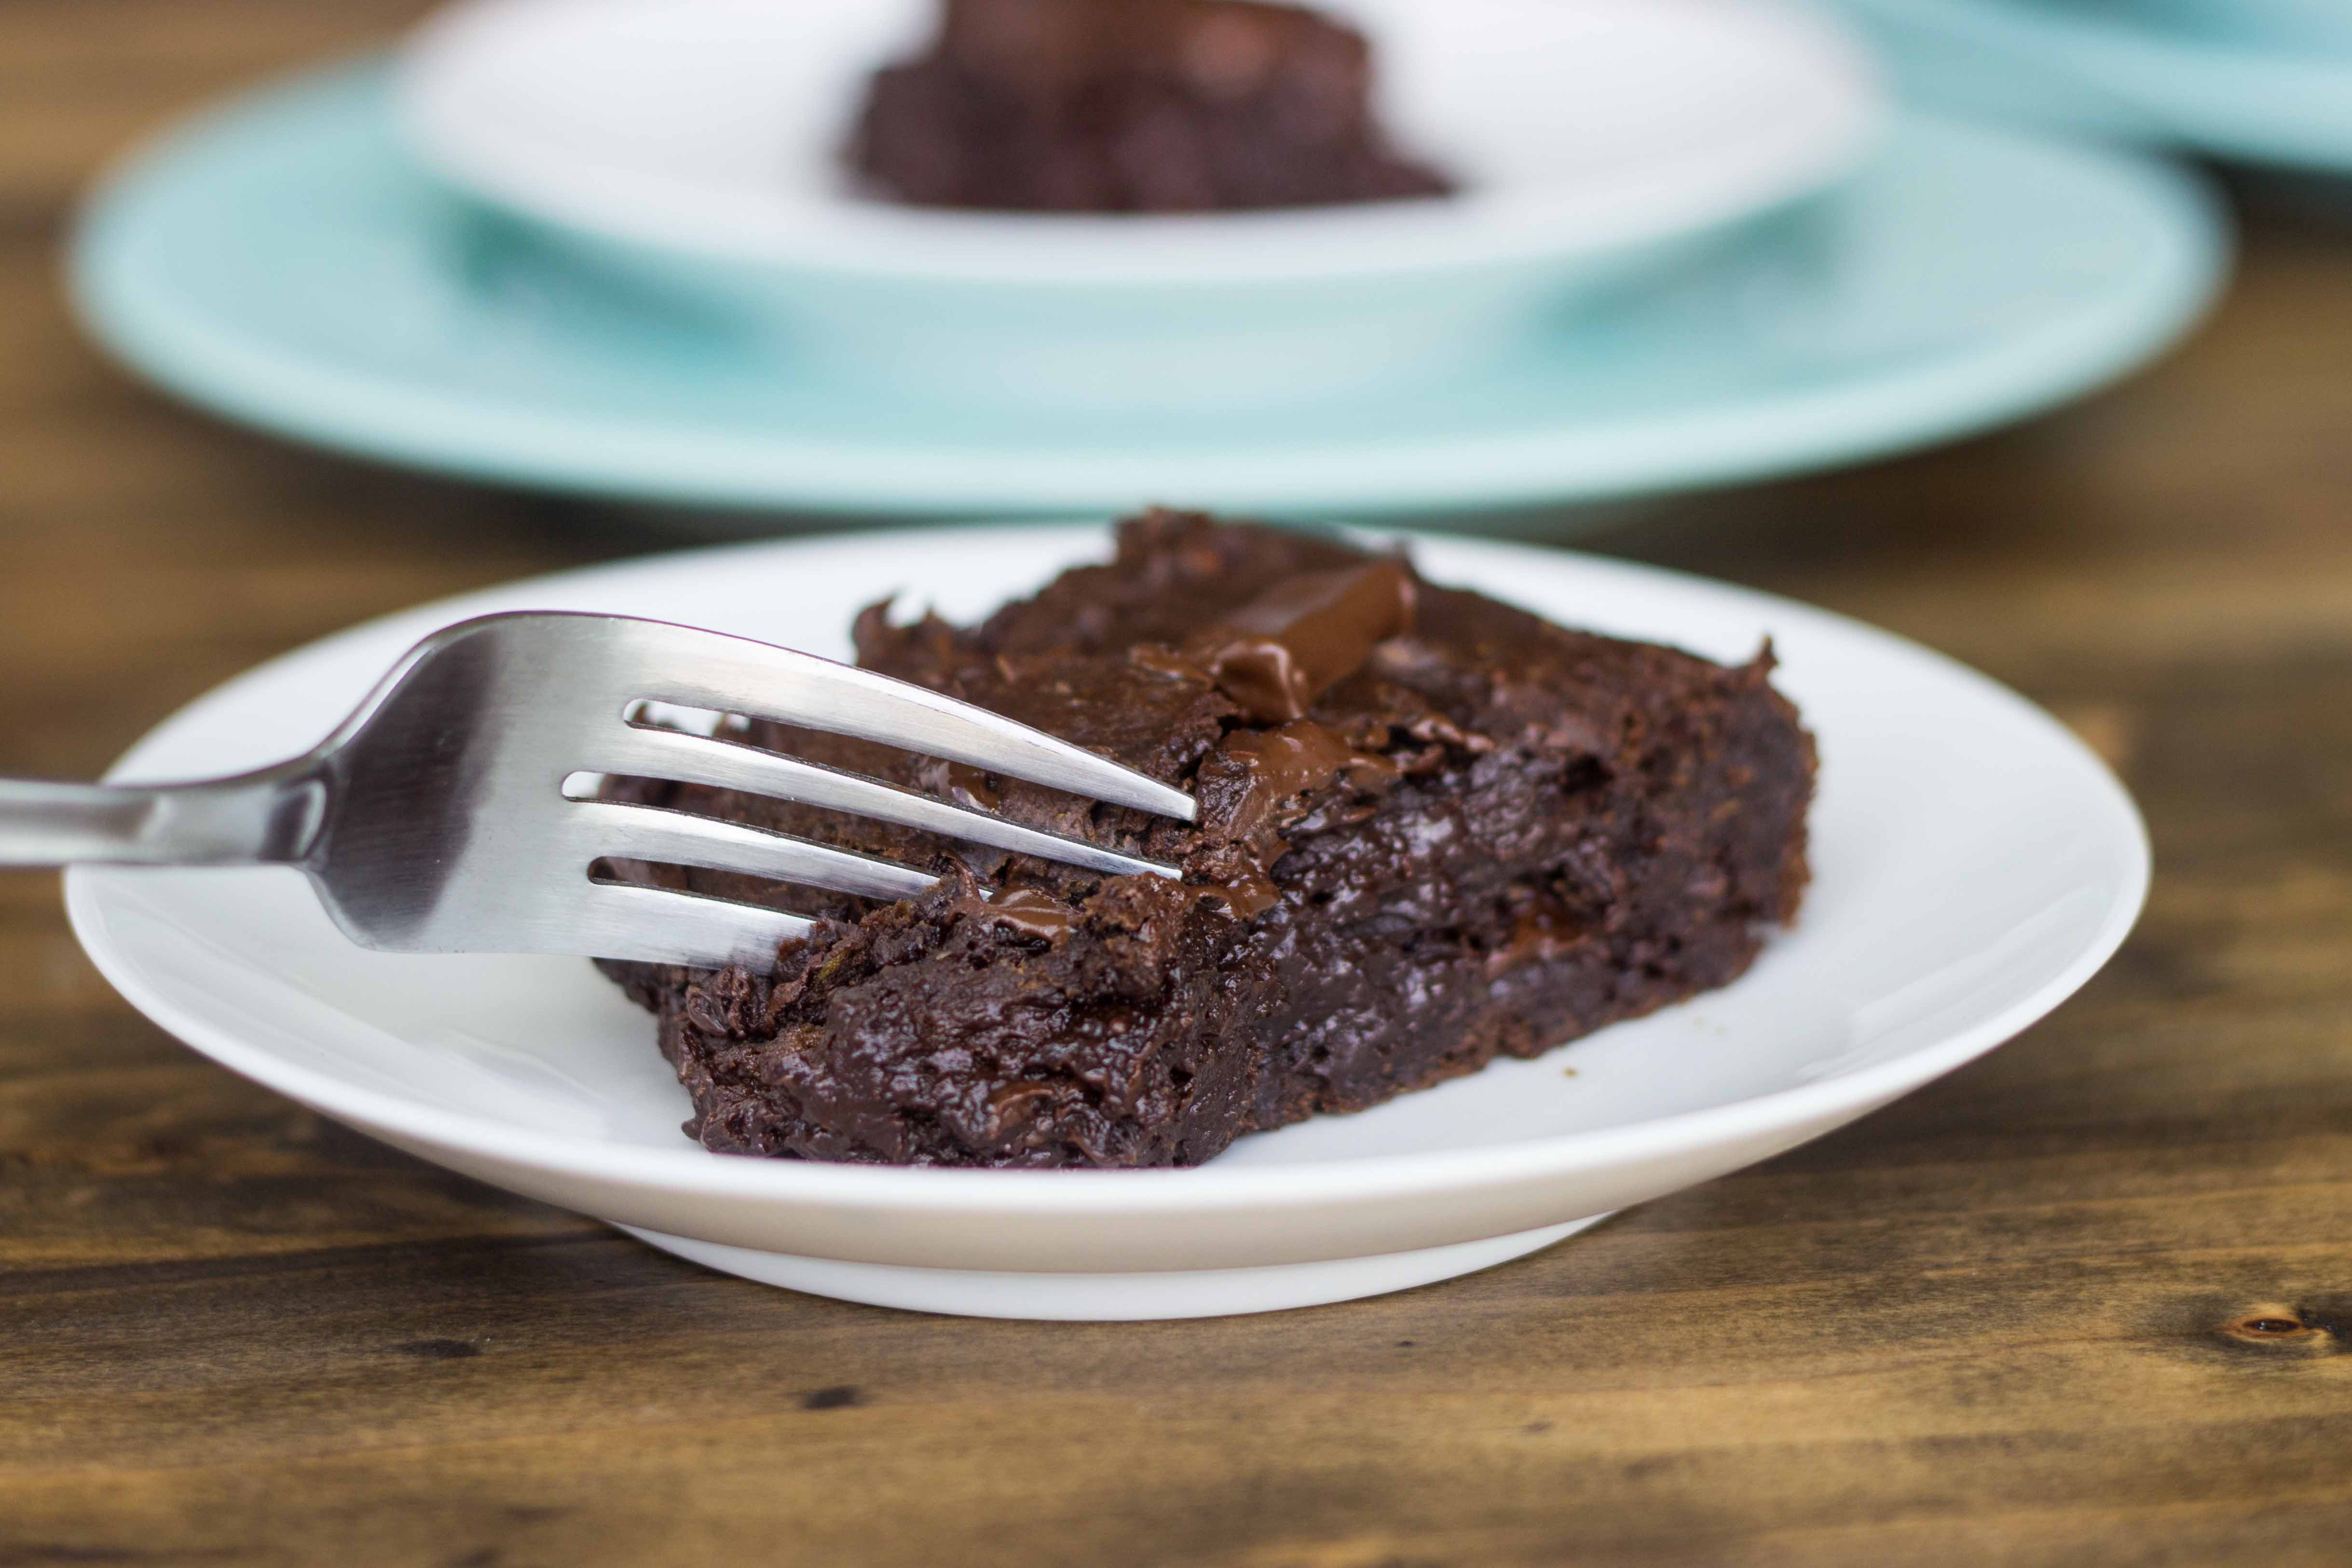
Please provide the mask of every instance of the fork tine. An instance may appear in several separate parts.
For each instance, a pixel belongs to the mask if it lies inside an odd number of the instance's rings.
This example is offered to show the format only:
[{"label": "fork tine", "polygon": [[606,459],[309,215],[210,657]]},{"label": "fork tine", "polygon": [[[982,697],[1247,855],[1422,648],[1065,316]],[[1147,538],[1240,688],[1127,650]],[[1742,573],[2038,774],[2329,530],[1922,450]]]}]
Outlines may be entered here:
[{"label": "fork tine", "polygon": [[655,622],[642,622],[654,672],[635,695],[683,706],[735,713],[856,737],[961,762],[1044,785],[1192,822],[1198,808],[1190,795],[1013,720],[877,673],[745,639]]},{"label": "fork tine", "polygon": [[576,923],[567,915],[563,951],[605,958],[717,968],[737,963],[764,975],[773,969],[780,944],[806,936],[814,922],[788,913],[682,893],[614,883],[587,883],[576,910]]},{"label": "fork tine", "polygon": [[584,770],[671,780],[758,794],[854,814],[1111,874],[1151,873],[1173,878],[1181,875],[1177,869],[897,789],[861,776],[824,768],[738,743],[657,728],[616,726],[593,740],[574,765]]},{"label": "fork tine", "polygon": [[575,815],[593,854],[719,870],[888,900],[911,897],[931,885],[937,878],[915,869],[762,830],[684,812],[606,801],[576,801]]}]

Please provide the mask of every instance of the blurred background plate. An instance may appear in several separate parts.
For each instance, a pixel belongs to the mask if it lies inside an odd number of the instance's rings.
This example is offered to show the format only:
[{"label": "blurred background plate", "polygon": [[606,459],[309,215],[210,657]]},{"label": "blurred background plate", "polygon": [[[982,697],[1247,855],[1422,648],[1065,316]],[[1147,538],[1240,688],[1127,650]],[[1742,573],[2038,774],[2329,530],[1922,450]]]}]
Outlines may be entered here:
[{"label": "blurred background plate", "polygon": [[2352,6],[2344,0],[2058,0],[2070,7],[2103,12],[2141,24],[2153,23],[2196,37],[2234,47],[2271,49],[2334,51],[2352,58]]},{"label": "blurred background plate", "polygon": [[551,238],[615,272],[782,329],[828,379],[895,393],[940,390],[1063,407],[1192,410],[1291,403],[1440,374],[1491,355],[1557,300],[1651,269],[1706,235],[1837,183],[1861,166],[1886,124],[1874,69],[1847,30],[1779,0],[1341,0],[1328,7],[1371,40],[1380,118],[1412,155],[1429,159],[1459,186],[1449,196],[1237,212],[1014,213],[922,208],[858,196],[842,154],[875,68],[915,52],[939,21],[931,0],[472,0],[440,14],[404,49],[395,95],[396,123],[419,161],[461,191],[545,226]]},{"label": "blurred background plate", "polygon": [[2352,3],[2329,0],[2341,17],[2328,37],[2292,43],[2284,0],[2231,16],[2232,0],[1839,0],[1883,49],[1890,70],[1906,99],[1946,110],[2001,118],[2033,126],[2150,141],[2229,159],[2314,171],[2352,172]]},{"label": "blurred background plate", "polygon": [[429,180],[397,145],[383,68],[373,62],[304,78],[212,115],[134,158],[102,186],[84,217],[71,264],[78,304],[89,326],[123,360],[194,402],[301,440],[423,467],[567,491],[708,505],[877,514],[1116,509],[1153,498],[1300,514],[1453,510],[1624,496],[1825,467],[1956,436],[2035,413],[2105,382],[2168,345],[2195,319],[2222,278],[2229,246],[2216,206],[2193,177],[2141,159],[1929,120],[1906,120],[1855,183],[1593,311],[1565,313],[1486,365],[1389,395],[1329,400],[1276,415],[1244,409],[1160,417],[874,394],[823,379],[783,340],[697,300],[665,297],[593,270]]},{"label": "blurred background plate", "polygon": [[1639,244],[1758,211],[1852,171],[1884,113],[1866,54],[1843,28],[1773,0],[1327,0],[1321,9],[1361,30],[1375,52],[1378,113],[1402,149],[1442,168],[1461,188],[1451,197],[1211,214],[1009,213],[912,207],[856,195],[841,154],[873,71],[918,49],[939,22],[932,0],[473,0],[434,17],[403,52],[396,100],[404,139],[436,172],[489,202],[569,228],[685,256],[764,266],[777,281],[836,272],[942,284],[996,281],[1064,289],[1127,285],[1222,286],[1461,269],[1512,258],[1549,259]]}]

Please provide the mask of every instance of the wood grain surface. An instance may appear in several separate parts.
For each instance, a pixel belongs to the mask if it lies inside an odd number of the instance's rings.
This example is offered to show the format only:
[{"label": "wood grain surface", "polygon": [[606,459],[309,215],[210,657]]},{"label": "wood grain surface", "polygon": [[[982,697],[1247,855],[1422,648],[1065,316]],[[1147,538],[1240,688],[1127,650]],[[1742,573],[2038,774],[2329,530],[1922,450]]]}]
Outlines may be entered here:
[{"label": "wood grain surface", "polygon": [[[2128,386],[2023,430],[1854,474],[1675,502],[1613,523],[1599,547],[1790,592],[1921,637],[2047,702],[2116,761],[2150,815],[2160,873],[2142,930],[2080,998],[1992,1058],[1822,1142],[1486,1274],[1381,1300],[1261,1318],[1121,1327],[970,1322],[846,1306],[704,1273],[585,1222],[415,1164],[208,1065],[119,1002],[70,942],[50,875],[0,873],[0,1568],[67,1563],[516,1565],[694,1563],[1402,1568],[1495,1564],[2264,1564],[2337,1568],[2352,1560],[2352,229],[2256,212],[2237,292],[2182,354]],[[10,0],[0,7],[0,772],[89,775],[183,701],[268,654],[425,597],[674,541],[640,515],[444,483],[297,451],[178,409],[112,370],[75,335],[58,294],[56,250],[74,192],[108,154],[213,92],[396,28],[415,6],[290,0]]]}]

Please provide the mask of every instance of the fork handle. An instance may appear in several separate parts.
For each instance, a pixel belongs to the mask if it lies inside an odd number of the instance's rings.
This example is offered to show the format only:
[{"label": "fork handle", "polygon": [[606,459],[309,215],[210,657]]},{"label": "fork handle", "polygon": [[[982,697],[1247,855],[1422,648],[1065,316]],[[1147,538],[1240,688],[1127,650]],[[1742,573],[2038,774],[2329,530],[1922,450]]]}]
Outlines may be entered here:
[{"label": "fork handle", "polygon": [[0,779],[0,866],[55,866],[77,862],[207,866],[299,862],[315,838],[325,813],[327,785],[316,773],[288,768],[206,782],[152,786],[115,786]]}]

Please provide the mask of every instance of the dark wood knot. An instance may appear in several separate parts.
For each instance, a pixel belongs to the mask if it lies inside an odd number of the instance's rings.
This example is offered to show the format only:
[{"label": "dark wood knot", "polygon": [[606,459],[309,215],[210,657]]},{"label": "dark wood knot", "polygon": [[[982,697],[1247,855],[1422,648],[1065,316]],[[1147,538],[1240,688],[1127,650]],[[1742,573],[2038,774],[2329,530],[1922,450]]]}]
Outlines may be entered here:
[{"label": "dark wood knot", "polygon": [[825,1411],[850,1407],[864,1403],[864,1396],[856,1386],[845,1385],[819,1388],[806,1395],[802,1401],[802,1409],[813,1411]]},{"label": "dark wood knot", "polygon": [[477,1357],[482,1354],[480,1346],[468,1342],[447,1338],[431,1338],[402,1342],[392,1347],[399,1354],[428,1359],[458,1359]]},{"label": "dark wood knot", "polygon": [[2223,1338],[2242,1344],[2312,1351],[2331,1348],[2334,1341],[2333,1325],[2298,1309],[2266,1303],[2237,1313],[2221,1324],[2218,1332]]}]

